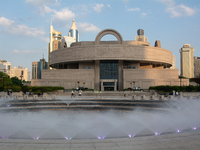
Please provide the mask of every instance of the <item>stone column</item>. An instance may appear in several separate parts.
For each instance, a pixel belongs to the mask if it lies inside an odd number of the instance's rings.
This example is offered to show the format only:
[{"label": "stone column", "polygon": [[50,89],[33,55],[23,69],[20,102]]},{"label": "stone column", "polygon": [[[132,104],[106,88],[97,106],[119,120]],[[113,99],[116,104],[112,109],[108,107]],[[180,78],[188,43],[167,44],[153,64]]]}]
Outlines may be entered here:
[{"label": "stone column", "polygon": [[123,60],[119,60],[118,63],[118,89],[119,91],[123,91]]},{"label": "stone column", "polygon": [[104,91],[103,82],[102,80],[101,83],[101,91]]},{"label": "stone column", "polygon": [[115,83],[114,91],[117,91],[117,81],[113,82]]},{"label": "stone column", "polygon": [[100,61],[99,60],[95,60],[95,71],[94,75],[95,73],[94,77],[94,81],[95,79],[94,84],[94,89],[98,91],[100,90],[99,86],[100,87],[99,83],[100,81]]}]

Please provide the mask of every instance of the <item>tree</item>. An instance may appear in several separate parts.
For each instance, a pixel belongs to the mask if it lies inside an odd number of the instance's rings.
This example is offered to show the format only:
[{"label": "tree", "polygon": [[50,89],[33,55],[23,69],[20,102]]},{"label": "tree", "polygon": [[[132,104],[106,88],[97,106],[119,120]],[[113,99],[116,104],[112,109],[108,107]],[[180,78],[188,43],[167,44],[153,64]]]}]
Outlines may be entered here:
[{"label": "tree", "polygon": [[19,80],[16,76],[11,78],[13,85],[21,86],[22,85],[21,80]]},{"label": "tree", "polygon": [[[0,82],[0,90],[4,89],[3,88],[3,81],[4,83],[4,87],[7,86],[12,86],[12,81],[8,75],[0,71],[0,77],[2,80]],[[3,77],[4,75],[4,79]]]}]

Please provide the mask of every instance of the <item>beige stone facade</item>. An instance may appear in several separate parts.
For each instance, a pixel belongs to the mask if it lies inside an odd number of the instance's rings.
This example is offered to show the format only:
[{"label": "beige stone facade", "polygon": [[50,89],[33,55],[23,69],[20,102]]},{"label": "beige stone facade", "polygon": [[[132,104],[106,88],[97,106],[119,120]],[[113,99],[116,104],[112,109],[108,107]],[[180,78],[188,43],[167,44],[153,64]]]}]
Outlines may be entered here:
[{"label": "beige stone facade", "polygon": [[[148,40],[124,41],[121,35],[116,31],[112,29],[107,29],[100,32],[96,37],[95,41],[89,42],[80,42],[72,43],[70,47],[65,48],[61,48],[57,50],[50,53],[50,66],[55,69],[49,70],[42,70],[42,80],[32,80],[32,85],[43,86],[62,86],[67,89],[79,87],[85,87],[97,90],[106,90],[109,85],[115,89],[121,91],[126,88],[130,88],[139,87],[142,89],[147,89],[151,86],[162,85],[175,85],[180,86],[180,81],[178,78],[179,74],[178,69],[174,69],[175,63],[175,59],[172,55],[171,51],[161,48],[160,40],[155,42],[155,47],[150,46],[150,44],[146,41]],[[115,36],[118,41],[100,41],[102,37],[107,34],[111,34]],[[186,79],[182,81],[182,85],[189,85],[189,81]]]},{"label": "beige stone facade", "polygon": [[193,78],[194,76],[194,48],[189,46],[191,45],[189,44],[184,44],[182,48],[180,49],[180,53],[181,73],[182,76],[188,78]]},{"label": "beige stone facade", "polygon": [[[11,77],[9,78],[16,77],[21,80],[21,79],[27,81],[28,81],[28,68],[19,68],[15,67],[9,71],[8,74],[8,75]],[[22,74],[22,79],[21,77]]]}]

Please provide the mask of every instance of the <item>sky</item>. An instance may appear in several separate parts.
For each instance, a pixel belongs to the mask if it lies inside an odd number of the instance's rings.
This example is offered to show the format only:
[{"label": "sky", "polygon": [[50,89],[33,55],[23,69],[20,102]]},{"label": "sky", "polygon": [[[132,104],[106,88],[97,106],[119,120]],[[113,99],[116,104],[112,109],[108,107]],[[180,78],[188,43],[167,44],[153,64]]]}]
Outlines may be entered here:
[{"label": "sky", "polygon": [[[160,40],[162,48],[169,50],[175,55],[176,63],[176,68],[180,69],[180,56],[179,49],[185,44],[190,44],[195,50],[194,55],[200,57],[200,0],[1,0],[0,11],[0,60],[7,60],[12,63],[12,68],[15,67],[22,66],[30,71],[31,71],[31,63],[37,61],[43,57],[47,60],[48,56],[49,28],[52,20],[52,24],[55,30],[61,31],[63,36],[67,36],[73,20],[74,19],[79,32],[79,41],[94,41],[97,35],[100,31],[108,28],[116,30],[122,35],[123,39],[128,41],[134,40],[138,29],[143,29],[145,35],[148,39],[150,46],[154,46],[155,40]],[[116,40],[116,38],[112,35],[106,35],[100,40]]]}]

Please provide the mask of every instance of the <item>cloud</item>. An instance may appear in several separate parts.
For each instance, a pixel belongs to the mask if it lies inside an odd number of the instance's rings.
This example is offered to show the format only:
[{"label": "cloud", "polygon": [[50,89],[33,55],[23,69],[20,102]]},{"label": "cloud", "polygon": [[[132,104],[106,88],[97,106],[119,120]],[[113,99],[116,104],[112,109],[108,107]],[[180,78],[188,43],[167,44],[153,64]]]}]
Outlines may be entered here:
[{"label": "cloud", "polygon": [[108,4],[107,3],[107,7],[111,8],[112,7]]},{"label": "cloud", "polygon": [[124,3],[128,4],[129,2],[129,0],[123,0],[124,2]]},{"label": "cloud", "polygon": [[97,12],[100,13],[102,10],[104,6],[104,4],[94,4],[96,5],[92,8]]},{"label": "cloud", "polygon": [[35,6],[51,5],[60,5],[61,0],[27,0],[24,2],[31,4]]},{"label": "cloud", "polygon": [[14,49],[16,50],[11,51],[12,53],[23,54],[29,54],[36,53],[36,51],[32,51],[28,50],[21,51]]},{"label": "cloud", "polygon": [[16,50],[11,51],[14,53],[21,53],[19,51],[15,49]]},{"label": "cloud", "polygon": [[167,5],[166,12],[171,13],[171,16],[172,18],[184,16],[191,16],[195,14],[196,10],[186,6],[182,4],[178,5],[177,6],[173,0],[158,0],[161,2],[166,5]]},{"label": "cloud", "polygon": [[56,11],[55,9],[54,14],[53,16],[52,14],[52,18],[56,20],[66,21],[69,20],[74,19],[72,18],[76,15],[74,13],[67,8],[65,8],[60,11]]},{"label": "cloud", "polygon": [[48,13],[55,12],[55,10],[48,7],[49,6],[44,5],[40,7],[39,6],[39,11],[38,12],[41,16],[45,16],[45,13]]},{"label": "cloud", "polygon": [[146,13],[142,13],[141,16],[141,17],[145,17],[147,14]]},{"label": "cloud", "polygon": [[43,36],[45,35],[45,33],[43,29],[31,28],[30,28],[25,25],[20,25],[16,23],[16,22],[3,17],[1,17],[0,20],[0,26],[4,27],[5,29],[4,31],[11,34],[14,34],[22,36],[35,37],[40,36],[38,37]]},{"label": "cloud", "polygon": [[129,8],[131,9],[127,9],[127,11],[140,11],[140,8]]},{"label": "cloud", "polygon": [[86,23],[78,23],[77,26],[79,31],[86,32],[90,31],[94,32],[98,32],[101,30],[99,28],[92,24]]}]

